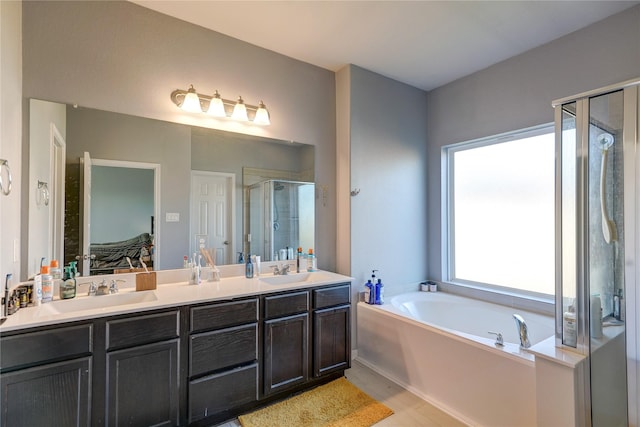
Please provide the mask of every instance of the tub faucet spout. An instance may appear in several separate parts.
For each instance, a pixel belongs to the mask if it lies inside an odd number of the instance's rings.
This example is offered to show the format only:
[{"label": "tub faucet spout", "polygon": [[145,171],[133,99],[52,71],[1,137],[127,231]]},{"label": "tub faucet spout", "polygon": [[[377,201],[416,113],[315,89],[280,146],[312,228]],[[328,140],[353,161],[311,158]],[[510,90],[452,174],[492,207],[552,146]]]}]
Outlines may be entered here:
[{"label": "tub faucet spout", "polygon": [[528,333],[527,326],[524,319],[518,314],[513,314],[513,318],[514,318],[516,323],[519,335],[520,341],[520,346],[525,349],[530,347],[531,345],[528,337]]}]

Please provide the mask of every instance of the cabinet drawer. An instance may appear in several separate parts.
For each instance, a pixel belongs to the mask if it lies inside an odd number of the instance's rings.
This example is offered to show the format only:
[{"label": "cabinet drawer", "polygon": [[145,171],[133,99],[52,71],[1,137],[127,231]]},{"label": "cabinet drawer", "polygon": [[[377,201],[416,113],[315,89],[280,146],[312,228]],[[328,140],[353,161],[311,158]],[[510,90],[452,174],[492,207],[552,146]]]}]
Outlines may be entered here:
[{"label": "cabinet drawer", "polygon": [[267,319],[291,315],[308,311],[309,307],[309,295],[307,291],[300,292],[297,292],[264,297],[264,318]]},{"label": "cabinet drawer", "polygon": [[41,364],[46,362],[63,360],[85,355],[89,355],[92,351],[92,325],[87,324],[75,326],[58,328],[20,334],[1,338],[0,343],[0,369],[4,371]]},{"label": "cabinet drawer", "polygon": [[179,336],[179,311],[168,312],[111,320],[106,322],[106,349],[110,350],[176,338]]},{"label": "cabinet drawer", "polygon": [[251,299],[249,300],[236,301],[230,302],[213,304],[205,306],[195,307],[191,309],[191,332],[195,332],[207,330],[218,329],[249,323],[256,322],[258,318],[258,299]]},{"label": "cabinet drawer", "polygon": [[214,415],[257,400],[258,364],[248,366],[218,374],[205,377],[189,383],[189,423]]},{"label": "cabinet drawer", "polygon": [[258,332],[257,323],[200,334],[192,336],[190,342],[190,376],[196,376],[214,371],[255,361],[258,357],[258,348],[257,344]]},{"label": "cabinet drawer", "polygon": [[313,290],[313,308],[315,309],[350,303],[350,284],[342,284],[342,285]]}]

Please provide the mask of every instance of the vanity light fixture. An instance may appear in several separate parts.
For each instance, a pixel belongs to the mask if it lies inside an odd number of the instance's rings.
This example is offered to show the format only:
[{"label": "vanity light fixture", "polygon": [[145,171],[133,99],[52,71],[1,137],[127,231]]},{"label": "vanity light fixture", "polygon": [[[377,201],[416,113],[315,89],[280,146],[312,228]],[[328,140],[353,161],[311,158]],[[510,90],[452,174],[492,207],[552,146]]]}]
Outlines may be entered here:
[{"label": "vanity light fixture", "polygon": [[205,113],[214,117],[224,117],[239,121],[248,121],[260,125],[270,125],[270,114],[262,100],[258,106],[246,104],[240,95],[236,101],[234,101],[222,98],[217,89],[213,95],[198,94],[192,84],[189,89],[185,91],[180,89],[176,90],[171,93],[171,100],[180,108],[184,111],[196,113]]}]

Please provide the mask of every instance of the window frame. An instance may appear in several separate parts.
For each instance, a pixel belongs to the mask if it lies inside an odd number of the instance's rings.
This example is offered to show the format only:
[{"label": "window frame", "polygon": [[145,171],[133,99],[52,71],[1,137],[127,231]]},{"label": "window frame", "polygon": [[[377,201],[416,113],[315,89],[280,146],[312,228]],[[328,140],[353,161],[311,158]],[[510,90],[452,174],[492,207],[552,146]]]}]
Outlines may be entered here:
[{"label": "window frame", "polygon": [[[522,305],[539,311],[548,312],[555,302],[555,283],[554,287],[554,294],[548,294],[457,278],[455,276],[455,236],[454,217],[455,213],[454,198],[454,176],[455,170],[454,153],[504,143],[550,133],[555,135],[555,126],[553,122],[528,128],[442,146],[441,151],[441,214],[442,222],[441,226],[442,280],[445,284],[455,286],[457,292],[475,297],[488,291],[488,299],[495,301],[495,296],[506,296],[511,305]],[[554,175],[554,181],[558,178]],[[555,164],[553,168],[555,174]]]}]

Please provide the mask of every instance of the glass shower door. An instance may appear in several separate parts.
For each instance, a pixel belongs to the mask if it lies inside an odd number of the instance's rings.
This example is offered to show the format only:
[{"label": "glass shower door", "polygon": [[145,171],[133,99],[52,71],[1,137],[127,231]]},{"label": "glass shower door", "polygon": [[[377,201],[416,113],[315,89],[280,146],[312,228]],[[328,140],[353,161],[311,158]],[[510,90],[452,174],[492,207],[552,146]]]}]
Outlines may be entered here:
[{"label": "glass shower door", "polygon": [[640,319],[638,315],[640,272],[639,246],[640,242],[640,151],[637,144],[640,131],[639,87],[637,80],[627,83],[554,102],[555,108],[557,169],[556,198],[556,346],[571,349],[585,356],[584,393],[578,393],[576,403],[585,425],[600,427],[640,425],[640,411],[638,407],[640,384]]},{"label": "glass shower door", "polygon": [[623,158],[624,100],[623,89],[587,99],[589,116],[587,137],[588,151],[588,183],[587,240],[586,244],[588,288],[589,343],[592,426],[627,426],[627,386],[625,320],[624,300],[625,296],[624,187],[624,163]]}]

